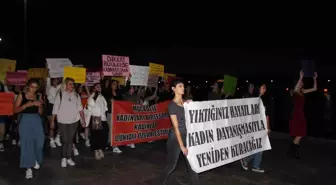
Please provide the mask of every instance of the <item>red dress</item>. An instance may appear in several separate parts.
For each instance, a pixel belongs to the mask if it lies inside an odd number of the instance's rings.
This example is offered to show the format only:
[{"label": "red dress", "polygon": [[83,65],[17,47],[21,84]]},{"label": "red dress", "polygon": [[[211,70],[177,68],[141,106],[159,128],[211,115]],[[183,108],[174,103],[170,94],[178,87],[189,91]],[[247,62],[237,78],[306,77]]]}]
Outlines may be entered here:
[{"label": "red dress", "polygon": [[304,96],[299,95],[295,95],[294,98],[294,107],[293,111],[292,120],[290,120],[289,129],[291,137],[292,136],[305,136],[306,134],[307,127],[306,123],[306,119],[304,113]]}]

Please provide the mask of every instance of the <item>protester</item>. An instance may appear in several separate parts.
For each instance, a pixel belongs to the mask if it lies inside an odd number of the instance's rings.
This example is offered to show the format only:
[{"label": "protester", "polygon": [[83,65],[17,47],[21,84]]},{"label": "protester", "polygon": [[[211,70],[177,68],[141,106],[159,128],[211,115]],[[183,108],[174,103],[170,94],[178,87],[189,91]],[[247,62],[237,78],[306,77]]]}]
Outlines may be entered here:
[{"label": "protester", "polygon": [[61,137],[63,142],[62,147],[62,156],[61,167],[65,168],[68,165],[73,167],[76,163],[72,160],[73,142],[77,129],[79,120],[81,120],[82,126],[85,127],[85,120],[83,111],[83,107],[79,95],[75,92],[74,85],[74,80],[71,78],[66,78],[63,83],[63,87],[61,87],[60,92],[57,94],[53,108],[53,112],[52,123],[51,125],[53,129],[55,125],[55,119],[57,115],[57,120]]},{"label": "protester", "polygon": [[184,108],[183,107],[184,101],[182,97],[184,93],[184,85],[182,81],[178,79],[171,81],[171,87],[175,95],[172,102],[168,105],[168,110],[173,127],[173,128],[169,133],[167,144],[167,149],[168,155],[167,160],[167,164],[164,172],[162,184],[165,185],[167,184],[170,176],[175,169],[181,152],[181,150],[186,161],[189,174],[192,185],[200,185],[198,174],[194,172],[191,168],[189,163],[186,158],[188,151],[186,147],[186,137],[187,133],[186,128]]},{"label": "protester", "polygon": [[301,158],[300,157],[299,147],[301,139],[306,135],[307,131],[307,125],[305,116],[304,111],[304,94],[310,93],[316,91],[317,89],[317,73],[315,73],[314,80],[314,84],[313,88],[307,89],[304,88],[303,80],[304,74],[303,70],[300,73],[300,78],[297,83],[294,90],[294,104],[293,115],[289,125],[290,131],[290,135],[294,138],[290,146],[288,153],[290,155],[297,159]]},{"label": "protester", "polygon": [[26,179],[30,179],[33,178],[33,173],[31,168],[34,167],[34,169],[39,169],[42,162],[43,156],[44,135],[43,131],[42,122],[40,115],[42,115],[42,111],[41,95],[37,95],[36,93],[39,87],[38,82],[34,79],[30,79],[27,84],[27,91],[20,94],[16,100],[15,104],[14,113],[21,113],[19,119],[18,117],[21,148],[20,167],[22,168],[26,168]]}]

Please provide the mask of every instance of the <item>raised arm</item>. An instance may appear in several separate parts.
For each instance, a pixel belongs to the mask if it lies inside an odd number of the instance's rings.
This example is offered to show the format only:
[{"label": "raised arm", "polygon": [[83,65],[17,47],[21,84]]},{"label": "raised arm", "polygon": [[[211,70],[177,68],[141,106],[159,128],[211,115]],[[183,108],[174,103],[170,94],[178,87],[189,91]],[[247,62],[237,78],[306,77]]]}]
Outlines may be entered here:
[{"label": "raised arm", "polygon": [[302,70],[300,72],[300,77],[294,89],[294,92],[300,92],[301,90],[301,86],[302,80],[304,76],[304,74]]},{"label": "raised arm", "polygon": [[317,90],[317,76],[318,76],[316,72],[315,71],[314,80],[314,84],[313,88],[307,89],[303,89],[303,92],[304,94],[313,92]]}]

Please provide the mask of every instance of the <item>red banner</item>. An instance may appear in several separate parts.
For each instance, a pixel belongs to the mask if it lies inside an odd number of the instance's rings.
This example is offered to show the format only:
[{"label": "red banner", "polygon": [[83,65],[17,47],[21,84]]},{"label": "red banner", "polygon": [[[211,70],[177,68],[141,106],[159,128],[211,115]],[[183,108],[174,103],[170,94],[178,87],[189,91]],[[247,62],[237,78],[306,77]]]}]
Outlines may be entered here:
[{"label": "red banner", "polygon": [[0,115],[13,115],[14,101],[14,93],[9,93],[1,92],[0,95]]},{"label": "red banner", "polygon": [[166,101],[155,105],[149,106],[137,105],[130,102],[124,101],[113,101],[112,108],[112,131],[111,140],[113,146],[125,145],[164,139],[168,139],[168,134],[171,127],[171,124],[168,113],[168,105],[170,101]]}]

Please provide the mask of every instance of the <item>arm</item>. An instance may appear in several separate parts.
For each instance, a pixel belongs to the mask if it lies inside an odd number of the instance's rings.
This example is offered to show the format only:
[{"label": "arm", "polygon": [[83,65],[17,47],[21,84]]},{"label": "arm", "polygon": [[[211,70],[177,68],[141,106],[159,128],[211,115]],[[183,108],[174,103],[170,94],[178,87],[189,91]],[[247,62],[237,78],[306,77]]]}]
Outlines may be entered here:
[{"label": "arm", "polygon": [[300,77],[296,85],[295,84],[294,92],[300,92],[301,91],[300,86],[301,82],[302,84],[302,80],[304,76],[304,74],[302,70],[300,72]]},{"label": "arm", "polygon": [[4,92],[9,92],[8,88],[6,84],[3,85],[4,89]]},{"label": "arm", "polygon": [[77,102],[77,108],[79,112],[80,116],[82,120],[85,120],[83,108],[83,105],[82,105],[80,97],[78,95]]},{"label": "arm", "polygon": [[88,96],[90,96],[90,92],[87,86],[85,86],[85,89]]},{"label": "arm", "polygon": [[177,116],[175,115],[170,115],[170,119],[171,119],[174,131],[177,138],[178,143],[180,147],[181,148],[185,148],[181,135],[181,134],[178,128],[178,123]]},{"label": "arm", "polygon": [[27,103],[21,106],[20,106],[22,102],[22,94],[19,94],[15,102],[14,109],[14,113],[18,113],[22,111],[28,107],[32,106],[32,103],[31,102],[27,102]]},{"label": "arm", "polygon": [[55,118],[59,111],[61,102],[60,103],[61,99],[60,101],[60,95],[58,92],[55,98],[55,101],[53,107],[52,116],[52,120],[55,120]]},{"label": "arm", "polygon": [[317,91],[317,81],[316,77],[317,79],[317,74],[315,73],[314,81],[314,85],[313,88],[309,89],[303,89],[303,92],[304,94],[313,92]]},{"label": "arm", "polygon": [[150,101],[156,99],[157,97],[157,91],[158,89],[157,86],[154,92],[155,93],[146,99]]}]

